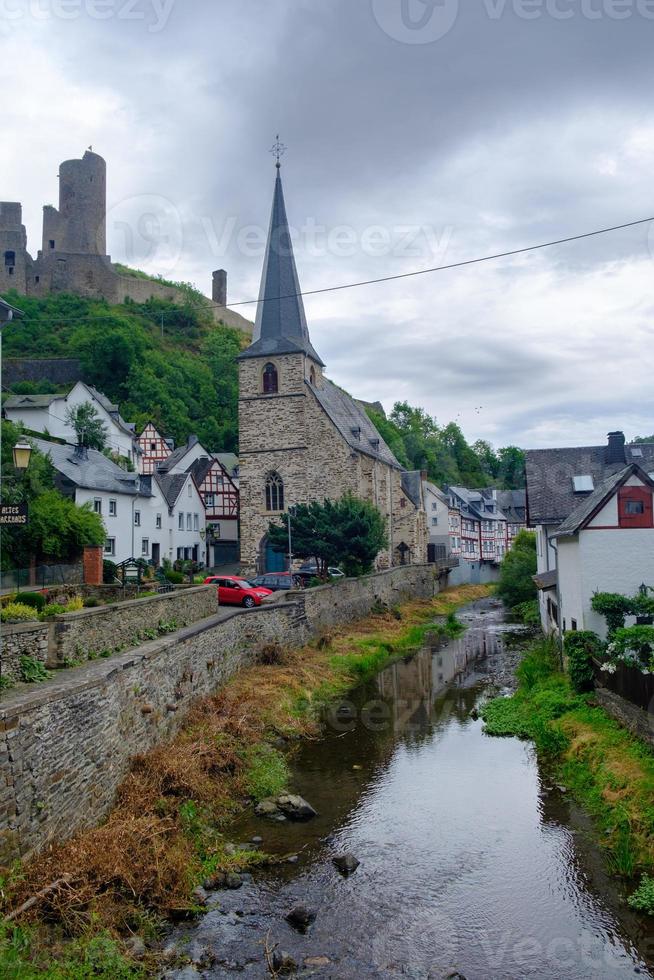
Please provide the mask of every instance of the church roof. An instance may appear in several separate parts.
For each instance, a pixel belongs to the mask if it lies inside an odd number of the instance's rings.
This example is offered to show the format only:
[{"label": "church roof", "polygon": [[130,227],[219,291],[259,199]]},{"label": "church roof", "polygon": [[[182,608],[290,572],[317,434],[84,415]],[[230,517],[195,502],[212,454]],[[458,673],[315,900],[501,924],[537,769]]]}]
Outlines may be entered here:
[{"label": "church roof", "polygon": [[321,406],[351,448],[364,454],[380,460],[398,469],[402,467],[365,412],[357,402],[343,390],[331,382],[323,378],[318,388],[307,382]]},{"label": "church roof", "polygon": [[302,352],[310,356],[319,364],[323,363],[311,344],[307,325],[288,224],[279,167],[274,190],[273,204],[252,344],[239,355],[240,359]]}]

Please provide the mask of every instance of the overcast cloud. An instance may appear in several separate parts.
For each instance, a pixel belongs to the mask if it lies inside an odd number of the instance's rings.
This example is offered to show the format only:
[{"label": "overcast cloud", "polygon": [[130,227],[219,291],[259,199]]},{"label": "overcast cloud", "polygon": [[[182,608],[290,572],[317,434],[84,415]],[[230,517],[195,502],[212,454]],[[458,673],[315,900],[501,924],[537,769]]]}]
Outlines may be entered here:
[{"label": "overcast cloud", "polygon": [[[92,145],[108,162],[109,249],[114,259],[209,289],[212,269],[226,267],[231,303],[257,296],[274,175],[269,149],[278,130],[289,148],[282,166],[289,217],[296,231],[296,258],[303,289],[389,275],[562,237],[654,214],[653,0],[246,0],[0,0],[0,71],[4,95],[0,200],[22,200],[32,253],[39,247],[41,205],[57,201],[57,165]],[[652,326],[654,319],[654,229],[647,225],[603,237],[471,268],[307,298],[306,307],[313,342],[334,380],[361,398],[380,399],[389,410],[398,398],[423,406],[443,422],[459,420],[468,438],[529,447],[602,442],[608,429],[623,428],[629,436],[653,433]]]}]

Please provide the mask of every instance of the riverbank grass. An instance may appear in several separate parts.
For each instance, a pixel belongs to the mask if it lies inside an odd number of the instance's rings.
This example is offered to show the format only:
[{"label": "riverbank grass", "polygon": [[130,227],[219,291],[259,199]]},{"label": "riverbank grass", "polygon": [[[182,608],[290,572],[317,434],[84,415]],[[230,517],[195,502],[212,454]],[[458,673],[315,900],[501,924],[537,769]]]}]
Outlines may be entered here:
[{"label": "riverbank grass", "polygon": [[[419,647],[428,632],[458,633],[463,629],[453,615],[459,607],[491,594],[489,586],[464,586],[450,589],[430,600],[414,600],[391,610],[379,608],[370,615],[298,650],[269,651],[261,663],[240,672],[214,696],[199,701],[174,739],[133,760],[131,771],[118,792],[115,807],[102,825],[81,833],[66,843],[53,845],[27,864],[7,871],[0,892],[0,910],[5,914],[36,898],[20,920],[20,928],[31,928],[29,942],[14,941],[6,932],[0,942],[0,976],[26,980],[39,976],[84,978],[88,975],[108,977],[109,973],[60,972],[70,946],[61,940],[74,936],[80,950],[100,936],[120,945],[120,938],[156,930],[159,922],[195,913],[193,889],[213,873],[239,870],[268,860],[261,852],[234,852],[224,834],[235,814],[255,800],[284,790],[289,774],[287,759],[298,739],[319,734],[321,707],[393,661]],[[150,972],[147,960],[124,975],[117,966],[113,974],[123,980]],[[45,971],[42,951],[49,943],[54,951]],[[279,752],[275,743],[284,737],[289,752]],[[65,876],[66,887],[49,888]]]},{"label": "riverbank grass", "polygon": [[[654,752],[610,717],[594,702],[592,694],[575,695],[566,676],[559,672],[557,651],[551,641],[539,640],[526,654],[518,670],[519,688],[512,697],[494,699],[484,706],[482,713],[488,735],[515,736],[533,740],[537,750],[553,768],[553,777],[567,788],[593,818],[611,872],[628,880],[654,869]],[[646,876],[632,900],[633,906],[654,913],[654,887]]]}]

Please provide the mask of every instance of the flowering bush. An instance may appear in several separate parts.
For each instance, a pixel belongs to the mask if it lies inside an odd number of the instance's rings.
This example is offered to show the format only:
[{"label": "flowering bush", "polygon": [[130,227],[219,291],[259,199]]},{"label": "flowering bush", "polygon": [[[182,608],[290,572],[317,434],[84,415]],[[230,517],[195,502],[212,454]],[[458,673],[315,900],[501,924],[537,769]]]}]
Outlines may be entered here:
[{"label": "flowering bush", "polygon": [[2,622],[23,622],[34,621],[38,618],[36,610],[32,607],[18,602],[14,602],[6,605],[2,608],[1,617]]},{"label": "flowering bush", "polygon": [[645,674],[654,673],[654,626],[642,625],[618,628],[607,648],[610,663],[621,662],[639,669]]}]

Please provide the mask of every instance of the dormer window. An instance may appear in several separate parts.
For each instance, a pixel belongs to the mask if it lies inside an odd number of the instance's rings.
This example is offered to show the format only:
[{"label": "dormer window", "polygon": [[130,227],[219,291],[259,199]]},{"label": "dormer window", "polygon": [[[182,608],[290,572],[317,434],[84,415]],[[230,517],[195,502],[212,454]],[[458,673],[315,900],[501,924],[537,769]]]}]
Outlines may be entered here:
[{"label": "dormer window", "polygon": [[265,365],[263,372],[263,394],[271,394],[278,393],[278,374],[277,369],[274,364],[270,363]]},{"label": "dormer window", "polygon": [[369,440],[371,445],[373,449],[378,450],[380,445],[380,441],[378,438],[374,438]]},{"label": "dormer window", "polygon": [[315,387],[316,385],[316,374],[315,367],[311,365],[310,372],[310,381],[311,385]]},{"label": "dormer window", "polygon": [[594,489],[594,483],[592,475],[586,474],[584,475],[576,475],[572,477],[574,493],[591,493]]},{"label": "dormer window", "polygon": [[351,432],[354,438],[358,440],[360,440],[361,434],[361,426],[351,427]]},{"label": "dormer window", "polygon": [[618,493],[618,515],[620,528],[654,528],[653,514],[652,491],[644,487],[631,487],[627,486],[620,489]]}]

